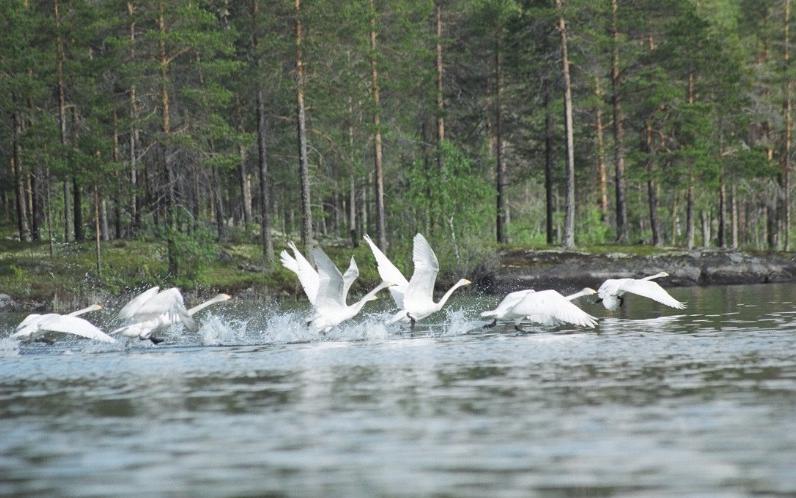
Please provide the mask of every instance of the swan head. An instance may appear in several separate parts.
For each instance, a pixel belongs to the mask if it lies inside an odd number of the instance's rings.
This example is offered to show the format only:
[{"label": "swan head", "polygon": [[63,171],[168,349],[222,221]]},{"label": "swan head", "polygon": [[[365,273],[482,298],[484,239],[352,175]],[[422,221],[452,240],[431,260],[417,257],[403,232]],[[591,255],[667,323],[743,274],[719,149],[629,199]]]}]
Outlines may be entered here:
[{"label": "swan head", "polygon": [[591,288],[588,288],[588,287],[581,290],[580,293],[583,296],[585,296],[597,294],[597,291]]},{"label": "swan head", "polygon": [[472,283],[470,280],[466,279],[460,279],[456,284],[456,286],[464,286],[472,284]]},{"label": "swan head", "polygon": [[85,311],[86,312],[91,312],[99,310],[103,308],[103,306],[99,304],[92,304],[92,305],[86,308]]}]

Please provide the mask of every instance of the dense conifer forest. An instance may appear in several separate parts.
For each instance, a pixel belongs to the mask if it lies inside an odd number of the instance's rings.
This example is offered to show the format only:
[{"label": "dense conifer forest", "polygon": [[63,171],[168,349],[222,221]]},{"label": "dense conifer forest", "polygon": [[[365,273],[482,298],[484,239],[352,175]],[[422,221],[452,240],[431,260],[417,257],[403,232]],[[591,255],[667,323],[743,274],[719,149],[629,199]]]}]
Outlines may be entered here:
[{"label": "dense conifer forest", "polygon": [[502,245],[579,247],[605,244],[786,250],[792,246],[790,181],[793,134],[790,0],[392,0],[233,0],[5,0],[0,7],[0,221],[18,240],[45,247],[56,257],[76,241],[95,241],[98,267],[106,240],[150,241],[162,248],[169,275],[189,275],[206,249],[229,241],[259,245],[264,269],[276,267],[275,255],[287,240],[343,246],[357,245],[366,232],[384,249],[409,248],[414,232],[425,232],[443,257],[463,264]]}]

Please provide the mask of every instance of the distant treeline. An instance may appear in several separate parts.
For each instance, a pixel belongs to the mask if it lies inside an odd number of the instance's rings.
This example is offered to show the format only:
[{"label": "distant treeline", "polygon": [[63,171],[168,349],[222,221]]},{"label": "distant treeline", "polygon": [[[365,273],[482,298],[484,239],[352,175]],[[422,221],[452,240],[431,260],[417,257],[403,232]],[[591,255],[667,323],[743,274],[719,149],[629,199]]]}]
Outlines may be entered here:
[{"label": "distant treeline", "polygon": [[274,263],[274,236],[357,242],[366,231],[383,247],[391,243],[407,244],[416,230],[452,243],[457,259],[500,243],[582,245],[612,242],[680,246],[789,249],[792,130],[791,2],[738,0],[317,0],[303,3],[299,0],[5,0],[0,7],[0,220],[15,224],[20,240],[59,243],[78,240],[150,237],[167,243],[170,272],[180,274],[180,247],[208,234],[221,241],[234,238],[261,243],[266,263]]}]

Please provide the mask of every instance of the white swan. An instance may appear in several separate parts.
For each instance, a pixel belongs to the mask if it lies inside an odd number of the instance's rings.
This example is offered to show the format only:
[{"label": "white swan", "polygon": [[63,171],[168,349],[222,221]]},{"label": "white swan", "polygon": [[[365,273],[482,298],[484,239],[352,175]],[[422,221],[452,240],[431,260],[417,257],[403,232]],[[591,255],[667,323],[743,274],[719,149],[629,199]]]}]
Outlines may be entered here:
[{"label": "white swan", "polygon": [[615,310],[623,304],[624,300],[623,295],[626,293],[636,294],[651,299],[664,305],[678,309],[683,309],[687,306],[674,298],[656,282],[652,281],[654,279],[669,276],[665,271],[660,273],[640,279],[622,278],[624,279],[610,279],[605,281],[598,290],[599,298],[597,302],[602,302],[605,308],[611,310]]},{"label": "white swan", "polygon": [[[300,252],[292,241],[287,243],[294,254],[292,257],[285,249],[280,254],[280,259],[283,266],[297,275],[308,299],[313,306],[316,304],[316,299],[318,292],[320,278],[318,272],[313,266]],[[349,289],[353,283],[359,276],[359,270],[352,255],[349,267],[342,277],[344,284],[343,288],[344,296],[344,302],[347,297]]]},{"label": "white swan", "polygon": [[564,323],[590,328],[594,328],[597,322],[595,318],[582,310],[571,302],[579,297],[596,294],[598,292],[590,288],[585,288],[577,293],[565,296],[554,290],[545,290],[537,292],[530,290],[524,290],[511,293],[504,298],[495,310],[483,312],[480,316],[487,317],[494,317],[494,321],[484,328],[494,327],[499,321],[513,321],[516,329],[522,331],[518,324],[524,321],[546,325],[558,325]]},{"label": "white swan", "polygon": [[164,340],[154,336],[155,333],[165,329],[174,324],[181,322],[187,329],[196,331],[198,327],[192,316],[206,307],[218,302],[229,300],[231,296],[224,294],[220,294],[205,302],[190,309],[185,308],[183,297],[177,288],[171,288],[159,292],[159,287],[153,287],[135,297],[120,310],[116,317],[131,323],[111,331],[111,335],[120,334],[127,337],[137,337],[141,340],[149,340],[156,345]]},{"label": "white swan", "polygon": [[53,332],[76,335],[82,337],[108,343],[116,343],[114,339],[86,320],[78,317],[80,315],[101,309],[101,305],[95,304],[86,308],[64,315],[52,313],[42,315],[38,314],[30,314],[18,325],[11,337],[25,342],[34,341],[53,342],[47,339],[48,334]]},{"label": "white swan", "polygon": [[350,280],[346,280],[335,265],[321,248],[313,248],[312,254],[318,269],[317,273],[318,279],[318,290],[313,304],[315,312],[309,323],[312,328],[320,332],[325,332],[337,325],[357,315],[366,302],[376,300],[376,294],[381,290],[389,286],[389,283],[382,282],[358,301],[351,305],[346,304],[348,291],[354,279],[358,278],[358,269],[352,257],[349,269],[346,273]]},{"label": "white swan", "polygon": [[390,283],[389,291],[395,303],[399,308],[403,308],[403,303],[404,295],[409,284],[409,282],[400,271],[386,256],[378,247],[366,233],[363,238],[368,244],[376,260],[378,272],[383,282]]},{"label": "white swan", "polygon": [[403,296],[401,310],[387,323],[391,324],[400,321],[409,321],[413,327],[416,321],[420,320],[442,309],[446,302],[457,288],[471,284],[470,280],[462,279],[455,283],[442,297],[436,304],[433,300],[433,295],[436,278],[439,271],[439,264],[434,252],[423,235],[418,233],[413,240],[413,254],[414,272],[405,289]]}]

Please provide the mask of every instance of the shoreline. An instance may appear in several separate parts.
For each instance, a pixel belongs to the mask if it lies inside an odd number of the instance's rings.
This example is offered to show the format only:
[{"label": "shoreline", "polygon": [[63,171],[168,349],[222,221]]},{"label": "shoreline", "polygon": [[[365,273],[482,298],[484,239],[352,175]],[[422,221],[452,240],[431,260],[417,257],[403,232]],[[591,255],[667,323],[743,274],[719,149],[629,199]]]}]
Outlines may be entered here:
[{"label": "shoreline", "polygon": [[477,282],[479,288],[489,294],[500,294],[523,288],[551,288],[598,287],[605,280],[611,278],[638,278],[664,271],[670,275],[664,281],[666,286],[672,287],[796,282],[796,255],[792,253],[773,253],[757,254],[740,251],[716,250],[669,251],[648,255],[638,255],[619,252],[597,253],[557,250],[530,250],[516,249],[499,252],[499,266],[481,276]]},{"label": "shoreline", "polygon": [[[199,300],[223,292],[245,300],[263,301],[300,296],[303,292],[294,275],[278,265],[268,273],[259,261],[259,247],[252,245],[220,245],[215,248],[216,256],[195,278],[171,279],[165,271],[165,259],[157,243],[141,241],[110,243],[106,249],[108,265],[101,278],[93,274],[92,247],[88,244],[72,244],[53,260],[48,257],[43,246],[15,244],[0,253],[0,312],[66,311],[93,303],[113,305],[153,285],[180,287],[187,301]],[[757,253],[727,250],[680,250],[642,246],[599,246],[584,250],[540,249],[509,247],[485,254],[471,272],[444,271],[438,276],[437,287],[442,290],[464,275],[475,283],[468,292],[499,296],[523,288],[543,289],[552,288],[563,292],[588,287],[597,288],[607,278],[638,278],[664,271],[670,274],[661,284],[668,287],[796,282],[796,253]],[[329,248],[333,258],[341,260],[355,253],[362,273],[354,288],[358,294],[379,279],[368,250],[362,246],[353,251],[343,246]]]}]

